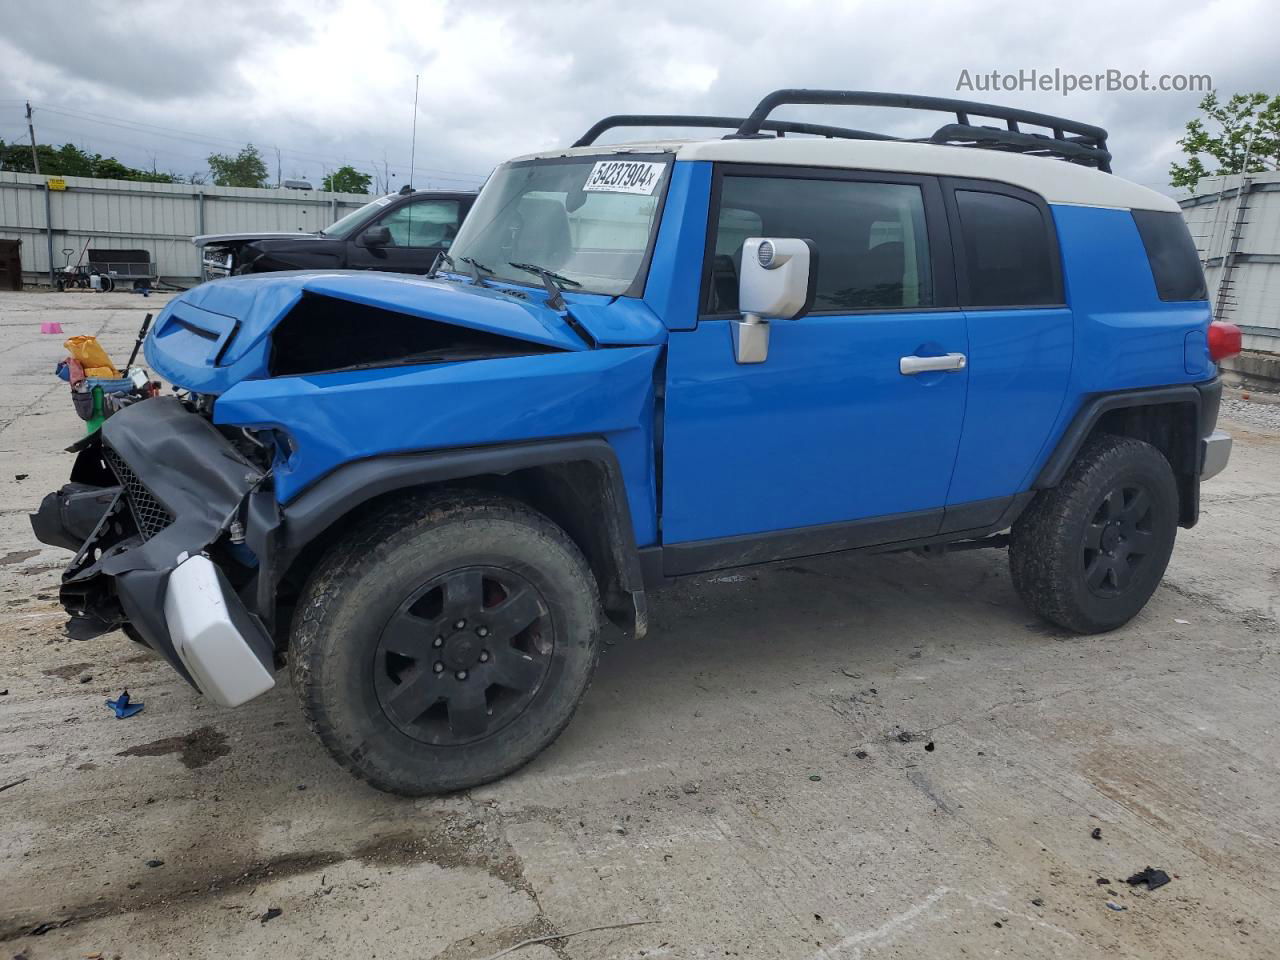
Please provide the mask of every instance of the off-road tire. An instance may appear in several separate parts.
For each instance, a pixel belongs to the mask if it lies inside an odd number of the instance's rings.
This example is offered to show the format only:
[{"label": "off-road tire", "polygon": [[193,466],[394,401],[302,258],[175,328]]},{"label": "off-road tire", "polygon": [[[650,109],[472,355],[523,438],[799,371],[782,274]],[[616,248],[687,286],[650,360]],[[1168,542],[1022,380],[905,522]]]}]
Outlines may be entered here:
[{"label": "off-road tire", "polygon": [[[1013,584],[1024,602],[1035,613],[1056,625],[1081,634],[1094,634],[1116,629],[1134,617],[1147,603],[1164,575],[1174,544],[1179,514],[1179,494],[1173,471],[1162,453],[1152,445],[1132,438],[1102,434],[1088,439],[1058,487],[1041,491],[1013,526],[1008,556]],[[1151,507],[1143,519],[1122,521],[1126,510],[1133,516],[1142,508],[1135,491],[1144,491]],[[1113,550],[1090,549],[1091,542]],[[1105,579],[1091,586],[1099,574]]]},{"label": "off-road tire", "polygon": [[[516,501],[482,493],[443,491],[413,498],[368,516],[328,551],[306,584],[294,617],[289,656],[293,684],[309,724],[339,764],[379,789],[403,795],[423,795],[465,789],[502,777],[530,761],[562,733],[590,683],[599,654],[601,619],[597,585],[581,552],[563,530],[536,511]],[[539,600],[540,632],[554,635],[542,680],[532,683],[527,705],[505,726],[472,742],[442,745],[424,740],[417,725],[406,726],[396,707],[386,707],[387,674],[378,673],[391,658],[384,650],[386,630],[422,585],[480,568],[508,572],[536,590]],[[437,677],[418,677],[419,662],[414,659],[412,676],[424,691],[426,679],[455,683],[452,667]],[[446,651],[453,643],[476,644],[469,632],[460,630],[446,641]],[[444,669],[427,650],[424,669]],[[452,735],[453,717],[448,713],[443,730],[446,740]],[[481,593],[491,590],[492,581],[485,581]],[[484,674],[477,664],[471,677]]]}]

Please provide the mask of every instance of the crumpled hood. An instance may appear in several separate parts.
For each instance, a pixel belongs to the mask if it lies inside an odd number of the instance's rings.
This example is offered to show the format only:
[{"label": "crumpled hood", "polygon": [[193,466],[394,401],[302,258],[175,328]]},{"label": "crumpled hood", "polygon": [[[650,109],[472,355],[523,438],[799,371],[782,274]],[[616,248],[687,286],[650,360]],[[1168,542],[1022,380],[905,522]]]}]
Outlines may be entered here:
[{"label": "crumpled hood", "polygon": [[[220,394],[239,380],[267,378],[271,331],[304,296],[320,296],[525,341],[558,350],[575,351],[591,348],[562,315],[546,305],[542,289],[511,285],[477,286],[468,281],[353,271],[297,271],[233,277],[201,285],[170,301],[158,317],[146,343],[145,355],[152,370],[171,383],[194,392]],[[565,298],[575,319],[597,344],[607,346],[661,343],[665,338],[665,326],[640,300],[566,292]]]},{"label": "crumpled hood", "polygon": [[199,235],[192,237],[192,243],[198,247],[232,245],[241,244],[259,240],[270,240],[279,239],[290,240],[302,238],[309,239],[317,239],[320,235],[314,232],[290,231],[261,231],[257,232],[247,232]]}]

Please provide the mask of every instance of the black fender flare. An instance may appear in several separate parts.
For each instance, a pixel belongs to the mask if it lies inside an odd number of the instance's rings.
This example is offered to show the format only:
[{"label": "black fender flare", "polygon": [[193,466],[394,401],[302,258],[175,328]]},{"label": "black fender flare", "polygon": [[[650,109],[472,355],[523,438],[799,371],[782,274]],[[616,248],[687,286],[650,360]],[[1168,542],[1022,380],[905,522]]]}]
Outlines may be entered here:
[{"label": "black fender flare", "polygon": [[1184,405],[1190,408],[1191,425],[1184,420],[1177,447],[1166,450],[1178,479],[1181,501],[1180,525],[1189,528],[1198,522],[1204,438],[1209,436],[1216,426],[1222,391],[1221,379],[1216,378],[1203,382],[1096,394],[1086,398],[1032,484],[1032,490],[1051,489],[1059,484],[1084,443],[1104,416],[1111,412],[1160,405]]},{"label": "black fender flare", "polygon": [[[620,588],[631,595],[635,606],[636,632],[642,636],[646,621],[643,577],[625,485],[615,450],[603,437],[587,437],[386,455],[345,463],[320,479],[270,517],[268,504],[262,515],[249,525],[249,544],[262,560],[264,552],[269,559],[260,571],[257,601],[261,614],[268,615],[267,605],[273,605],[276,584],[304,549],[349,513],[374,498],[399,490],[486,475],[505,475],[530,468],[589,462],[600,468],[605,479],[603,512],[594,522],[603,524]],[[261,540],[253,534],[266,534]]]},{"label": "black fender flare", "polygon": [[[1197,440],[1210,434],[1216,423],[1222,390],[1221,380],[1216,378],[1207,382],[1093,394],[1083,402],[1035,479],[1032,489],[1047,489],[1058,485],[1096,424],[1104,414],[1119,409],[1162,404],[1188,403],[1194,407],[1198,431]],[[1196,476],[1199,476],[1199,463],[1196,459]]]}]

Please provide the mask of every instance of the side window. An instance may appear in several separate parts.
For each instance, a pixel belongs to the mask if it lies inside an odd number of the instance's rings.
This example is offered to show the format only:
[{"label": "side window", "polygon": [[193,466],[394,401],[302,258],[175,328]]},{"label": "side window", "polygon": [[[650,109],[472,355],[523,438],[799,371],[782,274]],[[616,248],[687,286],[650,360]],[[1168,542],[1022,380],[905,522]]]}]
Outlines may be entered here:
[{"label": "side window", "polygon": [[818,247],[818,272],[814,311],[908,308],[933,305],[934,298],[922,191],[917,185],[838,180],[728,176],[723,179],[704,311],[712,314],[738,311],[738,279],[744,240],[755,235],[812,239]]},{"label": "side window", "polygon": [[955,199],[960,221],[961,240],[968,281],[968,297],[962,296],[962,306],[1012,306],[1061,304],[1063,299],[1054,264],[1049,232],[1052,228],[1035,204],[1002,194],[970,190],[955,190]]},{"label": "side window", "polygon": [[1199,257],[1189,230],[1181,214],[1176,212],[1133,210],[1132,213],[1148,256],[1158,295],[1162,301],[1190,301],[1207,299],[1206,283]]},{"label": "side window", "polygon": [[459,201],[428,201],[424,200],[402,206],[381,218],[376,224],[390,229],[393,246],[414,248],[446,246],[457,232],[459,218]]}]

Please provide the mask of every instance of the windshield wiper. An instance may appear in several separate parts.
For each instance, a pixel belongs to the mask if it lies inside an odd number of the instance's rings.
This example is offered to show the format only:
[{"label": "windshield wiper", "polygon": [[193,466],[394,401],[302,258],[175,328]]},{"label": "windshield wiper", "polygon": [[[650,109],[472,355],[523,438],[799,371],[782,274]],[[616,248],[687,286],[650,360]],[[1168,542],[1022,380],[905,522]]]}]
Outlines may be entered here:
[{"label": "windshield wiper", "polygon": [[509,265],[544,278],[548,277],[562,285],[581,287],[581,283],[573,279],[534,264],[508,261]]},{"label": "windshield wiper", "polygon": [[472,257],[462,257],[461,262],[467,264],[471,267],[471,273],[473,281],[477,286],[484,286],[480,273],[481,269],[490,275],[495,275],[495,272],[489,267],[480,263]]},{"label": "windshield wiper", "polygon": [[549,295],[548,305],[557,310],[566,310],[566,305],[560,285],[566,285],[580,287],[582,283],[534,264],[508,261],[509,265],[523,271],[537,275],[541,280]]},{"label": "windshield wiper", "polygon": [[546,305],[560,313],[567,325],[592,349],[598,348],[598,343],[589,330],[582,325],[569,309],[558,282],[579,287],[583,285],[572,279],[533,264],[508,261],[509,265],[540,277],[549,296]]},{"label": "windshield wiper", "polygon": [[427,275],[428,278],[435,278],[438,272],[439,267],[442,261],[446,262],[452,271],[456,272],[456,264],[452,257],[443,251],[439,251]]}]

